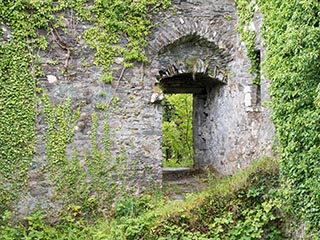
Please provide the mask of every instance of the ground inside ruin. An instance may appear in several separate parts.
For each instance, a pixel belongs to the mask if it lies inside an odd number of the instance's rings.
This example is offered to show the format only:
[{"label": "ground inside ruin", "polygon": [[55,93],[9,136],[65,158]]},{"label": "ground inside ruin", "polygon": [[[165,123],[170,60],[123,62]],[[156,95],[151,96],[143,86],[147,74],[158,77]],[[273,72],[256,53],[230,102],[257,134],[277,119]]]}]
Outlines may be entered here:
[{"label": "ground inside ruin", "polygon": [[205,190],[209,188],[219,180],[219,177],[212,172],[208,169],[197,169],[186,167],[181,167],[177,168],[163,168],[163,192],[170,200],[183,201],[186,199],[187,195],[200,192]]}]

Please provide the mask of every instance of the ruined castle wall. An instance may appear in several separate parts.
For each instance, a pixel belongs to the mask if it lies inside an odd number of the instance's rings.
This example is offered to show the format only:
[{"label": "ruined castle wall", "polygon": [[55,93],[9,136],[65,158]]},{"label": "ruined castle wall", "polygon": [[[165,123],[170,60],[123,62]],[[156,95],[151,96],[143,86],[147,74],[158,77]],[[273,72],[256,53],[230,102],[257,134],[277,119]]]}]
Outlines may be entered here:
[{"label": "ruined castle wall", "polygon": [[[255,77],[249,73],[250,62],[247,56],[245,47],[236,31],[237,21],[236,6],[233,0],[172,0],[175,11],[169,10],[153,21],[155,25],[148,39],[146,53],[150,60],[150,64],[137,63],[133,68],[122,69],[123,58],[116,58],[112,67],[114,79],[112,84],[102,82],[103,70],[94,64],[94,52],[81,37],[84,30],[92,27],[89,23],[77,21],[71,12],[65,21],[69,21],[64,32],[46,35],[49,45],[47,50],[39,53],[44,76],[39,78],[39,85],[49,97],[53,105],[63,104],[69,97],[72,103],[72,110],[80,109],[79,117],[74,127],[74,135],[66,150],[66,155],[70,160],[75,152],[81,165],[85,168],[93,152],[90,138],[93,128],[92,114],[97,114],[97,135],[98,147],[102,149],[105,123],[110,127],[109,136],[111,143],[111,160],[121,157],[125,164],[125,174],[130,175],[130,184],[135,186],[139,194],[145,186],[160,185],[162,181],[162,153],[161,149],[162,127],[162,111],[160,101],[151,101],[157,82],[157,76],[160,70],[180,58],[209,58],[221,67],[227,76],[226,83],[207,89],[205,94],[194,96],[193,130],[196,168],[212,164],[221,174],[230,174],[241,168],[246,167],[253,160],[263,155],[271,155],[273,129],[269,119],[269,113],[262,103],[267,97],[268,80],[262,78],[261,90],[251,83]],[[51,200],[55,194],[47,174],[41,171],[46,165],[45,153],[46,149],[44,136],[46,131],[46,126],[43,116],[39,114],[37,125],[38,134],[35,161],[31,167],[30,173],[29,190],[20,201],[20,213],[26,213],[36,207],[55,208]],[[69,43],[72,53],[60,46],[62,42]],[[43,103],[39,102],[39,112],[43,107]]]},{"label": "ruined castle wall", "polygon": [[[194,139],[195,161],[195,167],[203,167],[207,165],[213,165],[221,174],[230,174],[249,165],[251,161],[265,155],[271,155],[271,151],[273,135],[273,128],[269,118],[269,111],[263,104],[268,98],[267,90],[269,83],[262,75],[261,86],[253,85],[254,75],[249,72],[250,61],[246,54],[245,44],[240,41],[240,37],[236,30],[237,22],[236,4],[232,1],[224,1],[212,0],[210,1],[174,1],[178,13],[164,20],[160,27],[156,28],[153,40],[151,37],[150,48],[152,53],[158,53],[153,61],[159,69],[185,56],[205,59],[209,57],[223,68],[227,75],[227,80],[226,84],[216,86],[207,90],[205,94],[194,95],[193,134]],[[258,32],[262,17],[257,14],[254,24]],[[260,42],[257,42],[257,49],[262,51]],[[201,40],[189,36],[198,36]],[[206,40],[206,44],[202,44],[202,40]]]}]

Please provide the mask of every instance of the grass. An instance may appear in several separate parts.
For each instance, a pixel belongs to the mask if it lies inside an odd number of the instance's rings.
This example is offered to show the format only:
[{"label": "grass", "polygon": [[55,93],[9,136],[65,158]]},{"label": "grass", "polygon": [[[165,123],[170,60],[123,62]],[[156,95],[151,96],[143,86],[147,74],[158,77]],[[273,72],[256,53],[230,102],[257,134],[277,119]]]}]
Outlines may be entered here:
[{"label": "grass", "polygon": [[193,167],[194,163],[195,162],[191,159],[183,159],[179,161],[175,159],[171,159],[167,160],[163,160],[163,167]]},{"label": "grass", "polygon": [[279,179],[278,163],[274,160],[266,158],[254,163],[247,169],[237,173],[233,176],[221,179],[206,179],[213,182],[209,189],[197,194],[188,194],[184,202],[169,200],[160,189],[152,189],[141,197],[131,196],[118,201],[109,217],[97,219],[89,224],[80,218],[66,218],[54,226],[43,223],[43,218],[34,217],[25,225],[13,226],[9,223],[0,227],[0,239],[110,239],[114,240],[121,239],[144,239],[148,240],[157,239],[250,239],[256,239],[263,235],[269,236],[269,239],[283,239],[281,218],[276,195]]},{"label": "grass", "polygon": [[[155,204],[153,208],[149,211],[144,212],[140,215],[134,218],[128,218],[125,217],[107,222],[101,223],[98,228],[99,234],[104,234],[105,239],[185,239],[183,238],[175,238],[172,236],[181,236],[192,237],[189,239],[201,239],[201,236],[209,236],[206,223],[214,220],[214,216],[219,217],[226,213],[226,208],[232,206],[235,202],[239,201],[237,194],[243,191],[245,192],[252,188],[253,190],[258,186],[252,186],[257,182],[262,182],[268,185],[269,178],[274,176],[273,183],[278,181],[278,166],[277,161],[265,158],[252,164],[249,168],[238,173],[233,176],[218,181],[214,179],[217,184],[205,191],[198,194],[191,194],[187,196],[186,201],[182,202],[173,201],[163,202],[158,207],[156,202],[150,204]],[[271,186],[266,186],[266,190],[270,190],[273,186],[270,181]],[[258,177],[268,176],[266,181]],[[254,203],[250,203],[253,209],[256,207]],[[246,204],[241,202],[241,206]],[[229,238],[220,238],[224,240]],[[262,196],[267,198],[267,195]],[[270,223],[273,223],[271,218]]]}]

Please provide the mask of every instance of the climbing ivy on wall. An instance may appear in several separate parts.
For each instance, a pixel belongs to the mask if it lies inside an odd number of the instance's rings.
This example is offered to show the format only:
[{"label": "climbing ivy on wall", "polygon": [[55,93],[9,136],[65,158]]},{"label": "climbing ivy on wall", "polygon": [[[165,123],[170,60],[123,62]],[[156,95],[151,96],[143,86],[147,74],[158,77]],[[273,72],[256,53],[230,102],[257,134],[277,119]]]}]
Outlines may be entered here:
[{"label": "climbing ivy on wall", "polygon": [[320,231],[320,197],[319,193],[320,167],[320,108],[316,104],[317,94],[316,90],[320,83],[320,29],[319,25],[320,17],[320,2],[315,0],[305,1],[273,1],[260,1],[261,9],[265,19],[263,33],[268,51],[266,55],[266,70],[272,82],[270,92],[272,99],[273,118],[277,131],[280,144],[281,160],[281,169],[285,182],[284,190],[286,198],[291,204],[292,211],[305,219],[312,230],[316,231],[319,237]]},{"label": "climbing ivy on wall", "polygon": [[109,127],[108,122],[108,116],[105,116],[103,134],[101,141],[102,141],[102,147],[99,146],[97,135],[98,131],[98,115],[94,112],[91,117],[92,119],[92,128],[90,136],[90,140],[92,153],[90,157],[89,155],[86,160],[90,177],[90,186],[89,188],[90,192],[95,194],[90,198],[105,209],[110,210],[110,206],[114,200],[114,196],[120,188],[113,179],[116,175],[116,168],[121,166],[120,162],[112,161],[110,151]]},{"label": "climbing ivy on wall", "polygon": [[[44,27],[49,20],[48,15],[41,11],[37,11],[38,4],[31,4],[21,1],[0,1],[0,23],[1,27],[0,34],[0,55],[1,59],[0,66],[0,165],[0,212],[10,207],[11,203],[23,189],[26,183],[28,170],[33,157],[34,149],[35,123],[35,89],[36,83],[35,78],[38,74],[38,70],[33,52],[37,48],[41,48],[41,39],[37,39],[35,29],[40,27]],[[44,3],[42,9],[46,7]]]},{"label": "climbing ivy on wall", "polygon": [[[96,64],[103,66],[106,73],[102,79],[106,82],[112,81],[112,75],[110,69],[110,67],[116,56],[123,56],[124,60],[124,67],[131,67],[133,61],[140,61],[145,62],[147,59],[143,50],[147,43],[145,38],[149,32],[151,25],[151,21],[149,16],[153,13],[158,11],[162,8],[167,8],[170,4],[171,0],[163,0],[159,1],[155,0],[124,1],[120,0],[96,0],[94,5],[92,6],[91,11],[94,15],[95,27],[92,28],[86,31],[84,35],[91,47],[96,49]],[[116,44],[121,40],[126,42],[125,46],[120,46]]]},{"label": "climbing ivy on wall", "polygon": [[[0,75],[1,79],[0,84],[0,150],[0,204],[5,206],[16,197],[16,193],[21,191],[26,181],[28,171],[34,150],[33,146],[34,130],[34,119],[35,115],[33,102],[34,96],[33,90],[35,82],[28,67],[31,57],[25,50],[25,44],[12,44],[0,44]],[[1,185],[6,181],[7,185]]]},{"label": "climbing ivy on wall", "polygon": [[44,105],[44,118],[46,125],[45,139],[46,151],[46,173],[54,184],[55,182],[56,194],[59,194],[59,201],[63,200],[64,203],[76,203],[81,204],[88,197],[87,188],[85,183],[86,177],[85,171],[80,164],[75,151],[73,151],[73,158],[69,160],[66,156],[66,147],[72,140],[75,130],[76,123],[80,114],[79,109],[72,111],[71,106],[71,100],[67,98],[64,104],[53,106],[48,95],[44,94],[42,98]]},{"label": "climbing ivy on wall", "polygon": [[253,83],[260,86],[260,52],[255,49],[256,43],[256,35],[255,31],[251,27],[252,20],[257,6],[257,0],[250,1],[246,0],[236,0],[239,17],[238,31],[241,35],[241,40],[246,43],[247,54],[250,59],[251,65],[249,71],[255,75]]},{"label": "climbing ivy on wall", "polygon": [[[124,57],[124,67],[130,67],[134,61],[147,61],[143,49],[146,44],[145,38],[151,27],[151,15],[170,5],[170,0],[151,1],[141,0],[97,0],[93,1],[81,0],[60,0],[56,1],[48,0],[18,0],[14,1],[0,0],[0,54],[1,58],[0,69],[0,188],[0,212],[8,208],[26,186],[29,168],[32,163],[34,154],[36,129],[35,124],[36,116],[43,113],[39,107],[43,101],[46,130],[45,136],[46,148],[46,167],[56,189],[67,194],[80,196],[82,192],[92,188],[82,185],[88,182],[84,170],[80,165],[75,152],[72,159],[66,159],[64,155],[68,144],[72,139],[75,123],[79,114],[79,110],[71,111],[73,104],[70,99],[58,106],[53,105],[47,95],[38,87],[37,79],[42,73],[40,68],[38,52],[46,49],[48,44],[45,33],[49,33],[58,28],[64,29],[64,24],[62,20],[65,11],[72,9],[78,19],[91,22],[95,27],[88,29],[83,36],[96,52],[96,63],[104,68],[105,74],[102,80],[110,82],[112,78],[110,67],[116,56]],[[110,143],[107,136],[103,140],[105,156],[111,157],[106,151]],[[108,129],[107,122],[104,127],[106,135]],[[98,161],[105,158],[94,158]],[[90,168],[92,172],[98,168]],[[75,193],[74,185],[78,187]],[[76,199],[70,197],[70,201]],[[100,168],[97,178],[101,172]]]},{"label": "climbing ivy on wall", "polygon": [[[263,28],[263,35],[266,52],[266,58],[264,64],[264,68],[267,75],[272,81],[270,91],[272,99],[273,119],[280,144],[279,148],[281,159],[281,171],[283,178],[283,191],[286,203],[290,212],[306,221],[309,228],[309,233],[315,237],[320,235],[320,197],[319,193],[320,171],[320,112],[319,103],[320,75],[320,23],[320,3],[316,0],[305,1],[301,0],[294,1],[290,0],[281,1],[277,0],[258,0],[258,5],[264,19]],[[250,20],[244,14],[251,1],[243,0],[237,0],[240,18]]]}]

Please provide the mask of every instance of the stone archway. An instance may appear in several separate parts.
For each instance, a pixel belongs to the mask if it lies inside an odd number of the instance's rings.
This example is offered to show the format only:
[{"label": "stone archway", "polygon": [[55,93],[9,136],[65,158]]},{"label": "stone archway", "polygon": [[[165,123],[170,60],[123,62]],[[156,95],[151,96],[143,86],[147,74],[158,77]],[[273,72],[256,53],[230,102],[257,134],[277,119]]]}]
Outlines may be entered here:
[{"label": "stone archway", "polygon": [[[195,156],[195,165],[200,168],[211,165],[220,173],[224,175],[232,174],[241,168],[248,166],[252,160],[258,157],[268,149],[269,137],[273,134],[268,134],[263,128],[262,123],[268,126],[268,113],[255,101],[257,97],[252,84],[254,77],[250,72],[250,61],[246,54],[245,46],[240,40],[236,30],[237,21],[235,5],[225,0],[221,10],[218,5],[213,4],[206,14],[193,16],[193,9],[181,4],[181,11],[187,13],[183,15],[176,15],[166,19],[162,24],[155,28],[149,38],[146,53],[151,60],[150,73],[153,79],[157,79],[156,83],[152,80],[150,90],[157,84],[162,88],[164,93],[190,93],[194,94],[193,107],[193,129]],[[151,100],[156,101],[161,100],[161,93],[154,93]]]},{"label": "stone archway", "polygon": [[[211,164],[214,160],[211,155],[212,144],[214,136],[210,133],[213,127],[208,118],[211,109],[215,103],[210,100],[214,97],[219,88],[227,85],[228,79],[228,68],[229,64],[234,59],[229,50],[225,48],[230,45],[230,42],[224,40],[214,31],[215,27],[208,28],[209,22],[196,22],[190,19],[185,19],[183,24],[179,21],[173,31],[167,34],[163,34],[161,38],[154,41],[154,48],[148,48],[152,52],[157,49],[156,55],[154,55],[153,61],[157,62],[159,67],[156,75],[157,81],[155,85],[162,90],[164,94],[179,93],[188,93],[193,95],[193,109],[192,124],[194,157],[194,164],[195,168],[201,168]],[[152,98],[153,102],[156,98],[157,92]]]},{"label": "stone archway", "polygon": [[159,70],[159,75],[157,76],[158,82],[157,84],[164,94],[179,94],[183,93],[192,94],[193,96],[192,130],[194,155],[194,167],[199,168],[204,165],[202,156],[209,147],[206,143],[211,142],[205,139],[200,137],[201,128],[205,123],[206,119],[204,107],[207,95],[212,89],[226,84],[226,75],[218,66],[214,65],[208,61],[203,60],[199,58],[190,59],[186,58],[186,60],[172,63],[165,68]]},{"label": "stone archway", "polygon": [[208,60],[203,60],[199,58],[188,59],[188,58],[183,61],[174,62],[165,68],[160,70],[157,77],[158,81],[157,85],[160,85],[164,93],[185,93],[200,94],[204,94],[211,88],[217,85],[221,84],[225,84],[227,76],[217,65],[215,65]]}]

